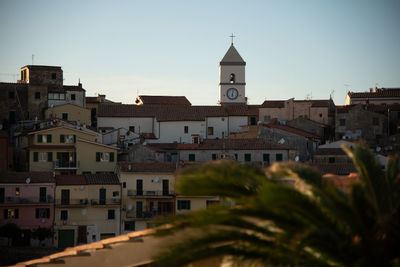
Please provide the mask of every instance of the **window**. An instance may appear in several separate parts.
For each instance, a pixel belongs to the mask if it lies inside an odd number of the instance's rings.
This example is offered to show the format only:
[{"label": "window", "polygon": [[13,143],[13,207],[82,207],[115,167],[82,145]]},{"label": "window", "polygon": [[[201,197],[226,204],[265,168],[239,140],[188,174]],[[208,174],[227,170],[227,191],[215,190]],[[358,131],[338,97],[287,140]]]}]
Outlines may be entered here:
[{"label": "window", "polygon": [[238,159],[238,154],[236,152],[234,155],[235,157],[236,162]]},{"label": "window", "polygon": [[213,132],[214,128],[212,127],[208,127],[208,135],[213,135],[214,134],[214,130]]},{"label": "window", "polygon": [[271,116],[264,116],[264,122],[269,122],[271,118]]},{"label": "window", "polygon": [[115,210],[108,210],[108,219],[111,220],[115,219]]},{"label": "window", "polygon": [[47,162],[48,158],[47,156],[48,156],[47,152],[39,152],[39,162]]},{"label": "window", "polygon": [[321,114],[320,112],[319,117],[322,117],[322,113]]},{"label": "window", "polygon": [[119,191],[113,191],[112,194],[113,197],[118,197],[119,195]]},{"label": "window", "polygon": [[184,126],[184,133],[188,133],[189,131],[189,127],[188,126]]},{"label": "window", "polygon": [[133,133],[135,132],[135,126],[129,126],[129,131]]},{"label": "window", "polygon": [[68,218],[68,211],[66,210],[61,210],[60,219],[61,220],[67,220]]},{"label": "window", "polygon": [[135,229],[135,221],[125,221],[124,228],[125,231],[134,231]]},{"label": "window", "polygon": [[57,74],[56,73],[52,73],[51,76],[52,80],[56,80],[57,76]]},{"label": "window", "polygon": [[16,115],[15,111],[9,111],[9,123],[15,123],[16,121]]},{"label": "window", "polygon": [[229,80],[231,84],[235,83],[235,75],[236,74],[232,73],[230,75],[230,80]]},{"label": "window", "polygon": [[244,158],[246,162],[250,162],[251,160],[251,154],[247,154],[247,152],[244,156]]},{"label": "window", "polygon": [[195,161],[195,154],[189,154],[189,155],[188,158],[189,156],[189,161]]},{"label": "window", "polygon": [[114,152],[96,152],[96,161],[99,162],[114,162]]},{"label": "window", "polygon": [[195,144],[199,144],[199,141],[200,139],[198,135],[192,135],[192,143]]},{"label": "window", "polygon": [[190,204],[191,201],[189,200],[178,200],[177,202],[178,210],[188,210],[192,209],[190,207],[191,202]]},{"label": "window", "polygon": [[126,182],[123,182],[123,188],[126,188]]},{"label": "window", "polygon": [[283,155],[281,153],[277,153],[276,156],[276,161],[282,161],[283,159]]},{"label": "window", "polygon": [[47,160],[48,162],[52,162],[53,160],[53,152],[47,152]]},{"label": "window", "polygon": [[91,171],[82,171],[82,174],[91,174]]},{"label": "window", "polygon": [[269,163],[270,161],[270,155],[268,153],[264,153],[263,156],[263,161]]},{"label": "window", "polygon": [[339,122],[340,127],[341,126],[345,126],[345,124],[346,120],[344,119],[340,119]]},{"label": "window", "polygon": [[373,125],[375,126],[379,125],[379,118],[375,117],[373,117]]},{"label": "window", "polygon": [[44,135],[38,134],[37,137],[37,142],[40,143],[51,143],[52,141],[52,135],[48,134],[49,135]]},{"label": "window", "polygon": [[216,160],[217,158],[217,154],[212,154],[212,160]]},{"label": "window", "polygon": [[335,163],[335,157],[329,157],[328,161],[329,159],[329,163]]},{"label": "window", "polygon": [[64,205],[68,205],[70,202],[70,190],[68,189],[62,189],[61,192],[61,204]]},{"label": "window", "polygon": [[15,92],[11,91],[9,91],[9,99],[14,99],[15,97]]},{"label": "window", "polygon": [[76,143],[76,135],[60,135],[60,143],[65,143],[69,144]]},{"label": "window", "polygon": [[8,209],[4,209],[4,219],[18,219],[19,217],[19,210],[16,208],[10,208]]},{"label": "window", "polygon": [[64,120],[68,120],[68,113],[62,113],[62,119]]},{"label": "window", "polygon": [[38,162],[39,155],[38,154],[40,153],[36,152],[33,152],[33,160],[34,162]]},{"label": "window", "polygon": [[36,208],[36,218],[50,218],[50,208]]},{"label": "window", "polygon": [[71,100],[76,100],[76,94],[71,94]]},{"label": "window", "polygon": [[21,188],[17,187],[15,189],[15,196],[20,196],[20,189]]},{"label": "window", "polygon": [[51,100],[65,100],[65,93],[48,93],[48,99]]},{"label": "window", "polygon": [[35,99],[40,99],[40,92],[35,92]]},{"label": "window", "polygon": [[218,200],[206,200],[206,207],[208,208],[215,205],[217,205],[221,202]]},{"label": "window", "polygon": [[250,125],[256,125],[257,124],[256,119],[256,117],[250,117]]}]

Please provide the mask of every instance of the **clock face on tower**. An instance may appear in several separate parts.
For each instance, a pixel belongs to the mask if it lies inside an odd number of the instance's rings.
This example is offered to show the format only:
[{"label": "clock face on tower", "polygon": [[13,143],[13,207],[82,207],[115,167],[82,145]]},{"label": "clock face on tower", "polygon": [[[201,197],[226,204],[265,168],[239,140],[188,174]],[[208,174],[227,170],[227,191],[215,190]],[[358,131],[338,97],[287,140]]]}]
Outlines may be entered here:
[{"label": "clock face on tower", "polygon": [[227,90],[227,94],[228,98],[232,100],[237,98],[238,97],[238,93],[237,89],[233,88],[231,88]]}]

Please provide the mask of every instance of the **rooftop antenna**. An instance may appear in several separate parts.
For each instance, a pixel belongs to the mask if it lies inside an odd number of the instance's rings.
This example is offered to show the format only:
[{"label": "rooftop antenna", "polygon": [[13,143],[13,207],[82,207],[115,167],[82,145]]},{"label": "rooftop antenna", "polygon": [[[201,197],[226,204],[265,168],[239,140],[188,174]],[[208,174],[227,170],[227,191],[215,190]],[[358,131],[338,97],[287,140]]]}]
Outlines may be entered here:
[{"label": "rooftop antenna", "polygon": [[350,92],[349,91],[349,87],[352,85],[348,84],[344,84],[344,85],[346,89],[346,93]]},{"label": "rooftop antenna", "polygon": [[34,56],[36,55],[32,54],[32,65],[34,65]]},{"label": "rooftop antenna", "polygon": [[233,45],[233,38],[237,36],[234,36],[233,32],[231,35],[232,36],[228,36],[231,38],[231,45]]},{"label": "rooftop antenna", "polygon": [[334,94],[335,90],[332,90],[330,94],[330,99],[332,99]]}]

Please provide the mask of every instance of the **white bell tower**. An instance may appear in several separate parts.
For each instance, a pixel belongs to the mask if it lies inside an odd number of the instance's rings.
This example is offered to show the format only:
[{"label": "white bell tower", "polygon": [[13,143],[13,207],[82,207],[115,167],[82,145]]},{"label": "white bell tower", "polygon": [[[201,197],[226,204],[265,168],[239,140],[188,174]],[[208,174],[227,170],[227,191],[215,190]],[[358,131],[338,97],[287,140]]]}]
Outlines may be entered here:
[{"label": "white bell tower", "polygon": [[246,104],[245,91],[245,67],[246,63],[240,55],[236,49],[233,44],[233,34],[232,37],[232,42],[230,47],[221,61],[219,65],[220,75],[220,81],[219,85],[220,89],[220,105],[241,104]]}]

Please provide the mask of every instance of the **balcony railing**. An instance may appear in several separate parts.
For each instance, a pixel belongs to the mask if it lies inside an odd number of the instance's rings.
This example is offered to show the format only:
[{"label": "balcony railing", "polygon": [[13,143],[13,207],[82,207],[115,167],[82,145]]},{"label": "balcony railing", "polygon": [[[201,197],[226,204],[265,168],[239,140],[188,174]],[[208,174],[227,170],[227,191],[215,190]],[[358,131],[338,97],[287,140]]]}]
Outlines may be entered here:
[{"label": "balcony railing", "polygon": [[54,198],[50,195],[46,195],[48,196],[36,197],[28,197],[12,196],[8,196],[3,199],[0,199],[0,205],[21,205],[36,204],[34,205],[41,204],[53,204],[54,202]]},{"label": "balcony railing", "polygon": [[119,198],[112,198],[108,199],[92,199],[90,200],[90,204],[93,206],[110,205],[119,205],[121,203],[121,199]]},{"label": "balcony railing", "polygon": [[170,215],[173,214],[173,210],[170,210],[161,212],[157,211],[146,211],[140,212],[130,211],[126,212],[126,218],[134,218],[140,220],[149,220],[155,217],[160,216]]},{"label": "balcony railing", "polygon": [[80,166],[79,161],[64,161],[56,160],[53,162],[54,168],[55,169],[79,169]]},{"label": "balcony railing", "polygon": [[128,196],[133,197],[139,197],[137,198],[144,197],[159,197],[157,198],[164,197],[171,197],[175,196],[175,191],[157,190],[128,190]]},{"label": "balcony railing", "polygon": [[57,199],[56,201],[56,205],[59,206],[87,206],[89,203],[88,199],[83,198],[81,199]]}]

